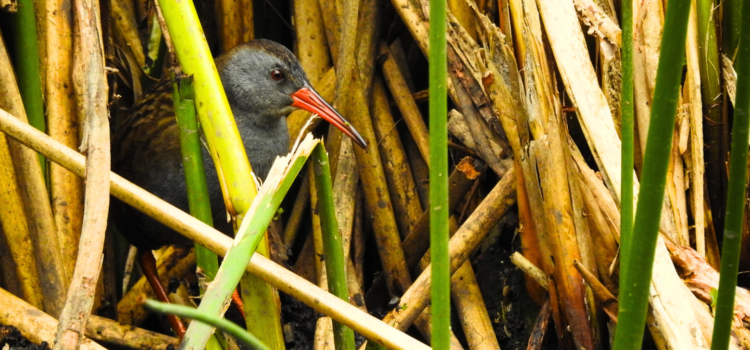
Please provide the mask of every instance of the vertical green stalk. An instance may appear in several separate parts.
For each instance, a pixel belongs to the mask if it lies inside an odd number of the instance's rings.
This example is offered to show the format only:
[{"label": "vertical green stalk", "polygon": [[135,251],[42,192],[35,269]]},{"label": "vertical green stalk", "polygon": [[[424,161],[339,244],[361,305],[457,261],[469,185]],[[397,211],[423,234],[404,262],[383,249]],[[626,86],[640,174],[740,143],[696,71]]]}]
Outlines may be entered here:
[{"label": "vertical green stalk", "polygon": [[447,141],[447,81],[446,0],[437,0],[430,3],[429,58],[429,102],[430,156],[430,215],[432,275],[431,293],[432,307],[432,346],[436,349],[450,349],[450,267],[448,247],[448,182]]},{"label": "vertical green stalk", "polygon": [[[173,72],[172,79],[174,94],[174,108],[179,129],[183,168],[185,176],[190,214],[208,225],[213,226],[212,217],[201,150],[194,100],[193,77],[176,77]],[[201,268],[209,280],[213,280],[218,270],[218,256],[199,244],[195,244],[197,265]]]},{"label": "vertical green stalk", "polygon": [[724,0],[720,2],[722,9],[722,52],[734,61],[736,57],[735,55],[740,36],[740,30],[742,22],[741,15],[742,0]]},{"label": "vertical green stalk", "polygon": [[[322,231],[326,271],[329,292],[348,302],[349,298],[347,278],[344,268],[345,264],[342,243],[342,238],[339,232],[333,201],[331,172],[329,166],[328,156],[322,143],[316,146],[311,159],[315,176],[316,191],[318,196],[317,209],[319,213]],[[355,350],[354,332],[337,321],[333,321],[334,342],[336,350]]]},{"label": "vertical green stalk", "polygon": [[[186,184],[190,214],[208,225],[213,226],[213,223],[200,144],[194,99],[193,77],[178,77],[172,72],[173,97],[175,114],[180,134],[180,147],[182,155],[182,161]],[[201,245],[196,243],[195,248],[197,264],[210,282],[214,279],[219,268],[217,255]],[[209,341],[206,348],[210,350],[215,349],[223,349],[214,334]],[[206,292],[202,288],[201,293]]]},{"label": "vertical green stalk", "polygon": [[640,189],[633,231],[639,235],[631,237],[627,254],[627,264],[621,265],[621,284],[618,323],[615,336],[614,350],[640,349],[648,306],[648,296],[661,213],[667,173],[672,147],[672,139],[675,116],[679,96],[683,54],[685,50],[687,23],[691,5],[690,1],[668,1],[655,89],[642,175],[643,182]]},{"label": "vertical green stalk", "polygon": [[[15,36],[15,55],[14,60],[17,76],[17,81],[29,123],[41,132],[46,132],[46,127],[42,94],[40,63],[35,12],[32,0],[18,0],[18,10],[16,14],[11,16],[13,32]],[[44,156],[38,155],[43,174],[46,174]]]},{"label": "vertical green stalk", "polygon": [[746,0],[742,6],[742,33],[746,34],[739,37],[739,49],[737,61],[737,96],[741,97],[736,100],[732,138],[726,212],[726,216],[717,305],[712,341],[712,350],[728,349],[730,335],[734,313],[735,296],[742,235],[745,192],[746,171],[748,155],[748,128],[750,124],[750,99],[746,98],[750,95],[750,34],[750,5]]},{"label": "vertical green stalk", "polygon": [[633,9],[632,0],[622,0],[622,75],[621,108],[622,162],[621,167],[622,181],[621,186],[621,210],[620,241],[621,247],[620,256],[622,265],[626,265],[628,260],[628,249],[631,241],[633,225],[633,180],[634,158],[634,113],[633,90]]}]

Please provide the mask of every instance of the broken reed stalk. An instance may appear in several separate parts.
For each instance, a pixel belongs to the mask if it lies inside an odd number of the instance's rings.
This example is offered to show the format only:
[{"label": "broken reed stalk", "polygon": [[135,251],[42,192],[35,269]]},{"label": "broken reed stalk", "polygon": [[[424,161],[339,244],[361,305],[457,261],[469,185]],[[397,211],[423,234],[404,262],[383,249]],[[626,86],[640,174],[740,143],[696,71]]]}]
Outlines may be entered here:
[{"label": "broken reed stalk", "polygon": [[703,114],[700,84],[699,51],[698,36],[697,11],[695,3],[692,7],[688,27],[688,37],[686,55],[687,71],[685,77],[683,100],[687,105],[686,112],[690,126],[690,141],[689,158],[685,156],[685,162],[687,166],[687,172],[691,174],[690,179],[691,206],[695,230],[695,247],[697,252],[703,256],[707,257],[706,234],[706,221],[703,203],[705,199],[704,192],[704,176],[705,170],[704,155]]},{"label": "broken reed stalk", "polygon": [[[348,326],[369,339],[391,348],[400,349],[429,349],[424,344],[393,328],[319,288],[266,258],[256,254],[246,267],[247,271],[254,274],[286,293],[319,311]],[[139,210],[153,216],[156,220],[191,239],[205,246],[214,252],[223,256],[232,244],[232,240],[228,237],[153,195],[125,180],[117,174],[110,173],[111,194]],[[0,110],[0,131],[18,140],[51,160],[59,163],[79,176],[84,174],[85,157],[25,124],[19,122],[5,111]]]},{"label": "broken reed stalk", "polygon": [[[41,22],[46,23],[46,59],[44,63],[45,69],[45,101],[47,108],[47,129],[50,136],[68,147],[76,149],[80,146],[78,117],[76,117],[73,84],[68,83],[72,81],[73,57],[73,25],[72,0],[44,1],[46,16]],[[65,262],[66,288],[73,274],[79,243],[83,214],[83,191],[82,180],[74,174],[56,164],[50,164],[50,193],[53,213],[58,232],[63,261]]]},{"label": "broken reed stalk", "polygon": [[[183,169],[185,177],[190,214],[208,225],[213,227],[213,222],[203,161],[197,121],[195,112],[193,82],[192,77],[177,76],[173,71],[172,76],[174,110],[179,130]],[[195,244],[195,250],[197,265],[211,282],[214,279],[219,267],[217,256],[201,245]]]},{"label": "broken reed stalk", "polygon": [[446,9],[447,5],[445,1],[435,1],[430,4],[430,22],[429,39],[430,43],[429,60],[429,96],[430,166],[430,233],[431,271],[433,280],[431,285],[432,325],[432,335],[431,342],[434,349],[450,349],[450,267],[448,222],[449,212],[448,184],[447,125],[447,57],[446,24]]},{"label": "broken reed stalk", "polygon": [[[726,203],[726,219],[724,227],[724,234],[718,296],[712,341],[712,350],[727,349],[729,345],[729,339],[734,318],[735,296],[742,238],[748,151],[748,136],[750,124],[750,100],[743,98],[736,101],[732,134],[731,159],[729,171],[729,184]],[[737,61],[737,96],[750,96],[750,35],[745,34],[739,38],[739,49]],[[746,33],[750,32],[750,3],[744,2],[742,6],[742,28]]]},{"label": "broken reed stalk", "polygon": [[619,319],[613,348],[617,350],[641,348],[642,334],[648,308],[648,297],[660,221],[668,163],[671,152],[673,129],[679,91],[682,66],[673,64],[680,61],[684,55],[688,17],[690,10],[690,2],[673,2],[668,3],[661,47],[661,52],[655,90],[642,176],[643,181],[639,193],[633,232],[639,232],[639,240],[633,239],[628,252],[628,265],[621,266],[620,300],[618,317]]},{"label": "broken reed stalk", "polygon": [[[34,256],[36,260],[42,290],[44,310],[54,317],[59,316],[65,301],[65,296],[69,281],[66,276],[65,269],[61,254],[57,230],[49,199],[45,178],[40,165],[38,154],[14,140],[8,140],[8,144],[15,169],[21,196],[27,214],[25,218],[30,233],[33,237]],[[16,83],[13,69],[2,39],[0,37],[0,107],[9,111],[23,122],[27,121],[21,94]]]},{"label": "broken reed stalk", "polygon": [[196,309],[185,306],[158,302],[153,300],[144,300],[143,304],[149,309],[157,312],[176,315],[180,317],[192,319],[220,329],[228,334],[233,336],[246,345],[253,349],[262,350],[268,350],[270,349],[256,337],[246,331],[236,324],[221,317],[203,313]]},{"label": "broken reed stalk", "polygon": [[[316,146],[312,154],[311,165],[314,171],[317,196],[317,211],[320,215],[326,270],[327,274],[328,290],[333,294],[345,301],[349,302],[349,292],[345,270],[345,257],[342,246],[342,238],[338,226],[333,200],[332,178],[327,155],[322,143]],[[353,330],[334,320],[333,325],[334,342],[337,350],[353,350],[355,347]]]},{"label": "broken reed stalk", "polygon": [[104,59],[98,2],[90,0],[75,0],[76,20],[76,47],[74,59],[73,84],[78,100],[79,119],[84,123],[83,147],[87,155],[86,172],[85,203],[80,241],[80,245],[87,249],[79,249],[72,280],[67,295],[67,300],[60,316],[54,349],[78,349],[84,337],[87,321],[91,314],[94,301],[96,286],[101,270],[109,204],[109,197],[101,194],[109,192],[109,176],[111,165],[108,111],[107,106],[108,88],[104,70]]},{"label": "broken reed stalk", "polygon": [[[228,252],[214,280],[207,288],[204,297],[198,310],[203,313],[211,315],[219,315],[223,312],[244,272],[244,268],[249,262],[261,242],[266,237],[265,232],[274,217],[281,202],[299,171],[318,141],[309,136],[302,142],[294,153],[277,159],[251,207],[236,234],[235,242]],[[191,323],[184,337],[184,349],[198,349],[203,348],[213,332],[211,326],[201,323]],[[280,323],[279,319],[267,320],[259,328],[267,333],[259,334],[262,340],[272,347],[276,347],[284,343],[280,328],[274,327],[272,323]],[[276,302],[267,307],[276,310]],[[264,281],[257,279],[261,284],[255,286],[266,286]],[[259,305],[252,305],[257,309]],[[253,300],[259,302],[264,300]]]}]

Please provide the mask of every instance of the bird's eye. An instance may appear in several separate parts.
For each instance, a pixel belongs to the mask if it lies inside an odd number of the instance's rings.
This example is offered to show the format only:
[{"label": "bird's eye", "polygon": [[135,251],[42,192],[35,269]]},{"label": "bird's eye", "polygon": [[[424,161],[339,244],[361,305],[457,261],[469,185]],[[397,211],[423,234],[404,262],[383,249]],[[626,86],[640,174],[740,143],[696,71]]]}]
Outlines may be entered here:
[{"label": "bird's eye", "polygon": [[279,70],[277,69],[273,69],[270,74],[272,79],[278,81],[283,79],[284,77],[283,73]]}]

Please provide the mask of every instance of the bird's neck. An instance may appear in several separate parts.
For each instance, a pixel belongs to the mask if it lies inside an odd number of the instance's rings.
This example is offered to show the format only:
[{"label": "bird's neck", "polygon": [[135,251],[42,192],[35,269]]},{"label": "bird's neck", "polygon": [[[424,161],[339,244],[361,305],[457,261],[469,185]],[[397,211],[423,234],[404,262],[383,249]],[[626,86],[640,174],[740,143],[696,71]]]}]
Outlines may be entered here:
[{"label": "bird's neck", "polygon": [[238,111],[233,111],[239,132],[241,137],[253,170],[259,178],[264,179],[268,172],[276,157],[288,153],[289,136],[285,117],[272,117],[255,115]]}]

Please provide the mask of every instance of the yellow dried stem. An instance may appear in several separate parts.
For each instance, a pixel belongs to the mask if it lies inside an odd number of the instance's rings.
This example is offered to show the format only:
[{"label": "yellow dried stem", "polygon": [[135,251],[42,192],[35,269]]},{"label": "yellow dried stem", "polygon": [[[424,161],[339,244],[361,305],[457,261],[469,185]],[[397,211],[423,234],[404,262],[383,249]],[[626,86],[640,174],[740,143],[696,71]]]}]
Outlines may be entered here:
[{"label": "yellow dried stem", "polygon": [[535,265],[520,253],[514,252],[510,257],[511,262],[515,265],[527,275],[537,282],[537,284],[547,291],[548,287],[548,279],[547,274]]},{"label": "yellow dried stem", "polygon": [[[47,56],[42,66],[46,66],[46,77],[45,100],[47,107],[47,119],[48,133],[52,138],[73,149],[79,149],[79,121],[75,113],[74,95],[72,80],[73,39],[72,26],[72,0],[46,0],[46,18],[38,22],[47,22],[46,41]],[[83,190],[81,178],[56,164],[52,163],[50,167],[50,187],[53,213],[57,227],[60,247],[65,265],[66,280],[70,281],[75,267],[83,216]]]},{"label": "yellow dried stem", "polygon": [[217,0],[217,20],[220,37],[220,43],[222,52],[226,52],[243,42],[244,37],[242,29],[244,24],[242,17],[243,12],[240,6],[241,0]]},{"label": "yellow dried stem", "polygon": [[0,224],[0,278],[2,278],[3,287],[12,294],[18,296],[22,296],[23,294],[19,281],[16,274],[16,266],[6,241],[5,240],[5,235],[2,230],[2,226]]},{"label": "yellow dried stem", "polygon": [[[44,310],[55,317],[59,315],[64,305],[68,282],[66,278],[65,265],[62,260],[56,226],[52,212],[44,176],[36,153],[14,140],[8,142],[18,178],[18,184],[26,212],[27,226],[30,232],[36,238],[33,239],[41,285],[44,298]],[[16,116],[23,122],[28,123],[14,74],[2,38],[0,38],[0,108],[8,110],[12,114]]]},{"label": "yellow dried stem", "polygon": [[464,27],[469,35],[475,40],[477,39],[477,31],[475,25],[475,23],[471,9],[469,7],[468,2],[474,4],[474,0],[448,0],[447,6],[453,14],[458,20],[460,24]]},{"label": "yellow dried stem", "polygon": [[371,105],[371,109],[377,144],[380,150],[381,158],[387,160],[383,165],[390,190],[394,211],[399,228],[399,232],[404,236],[416,226],[418,220],[422,214],[422,207],[418,197],[412,173],[393,117],[391,113],[383,82],[380,78],[375,78]]},{"label": "yellow dried stem", "polygon": [[26,216],[23,210],[23,203],[17,185],[17,181],[6,137],[3,133],[0,137],[0,222],[7,244],[16,266],[16,275],[20,284],[24,300],[39,309],[43,308],[43,297],[40,285],[40,280],[37,271],[37,265],[32,240],[27,224]]},{"label": "yellow dried stem", "polygon": [[697,19],[695,4],[693,2],[688,25],[688,30],[686,47],[687,69],[684,91],[684,101],[687,105],[687,116],[690,126],[690,160],[686,161],[688,174],[690,174],[690,186],[692,215],[694,222],[696,250],[701,256],[706,257],[705,215],[703,203],[704,197],[704,177],[703,122],[702,99],[701,95]]},{"label": "yellow dried stem", "polygon": [[294,0],[294,19],[296,38],[296,54],[300,62],[308,77],[309,81],[317,83],[328,71],[331,66],[331,59],[328,50],[328,45],[326,37],[322,14],[317,0]]},{"label": "yellow dried stem", "polygon": [[65,305],[60,316],[54,349],[77,349],[83,340],[87,322],[92,310],[97,282],[101,270],[110,197],[102,194],[109,192],[109,177],[111,165],[108,111],[107,107],[108,87],[105,76],[99,3],[92,0],[75,0],[76,36],[76,48],[74,58],[74,89],[77,99],[78,115],[84,127],[81,146],[87,155],[85,179],[86,181],[85,204],[80,242],[83,248],[79,252]]},{"label": "yellow dried stem", "polygon": [[478,349],[501,350],[491,323],[485,304],[470,262],[466,260],[463,265],[457,270],[451,278],[451,296],[457,311],[468,344],[470,349]]},{"label": "yellow dried stem", "polygon": [[[40,311],[39,309],[16,297],[4,290],[0,288],[0,324],[8,325],[12,325],[18,329],[24,337],[33,343],[38,344],[45,342],[54,346],[55,333],[58,326],[58,321],[52,317]],[[104,350],[106,349],[88,338],[84,338],[79,349],[84,350]]]},{"label": "yellow dried stem", "polygon": [[[126,44],[129,50],[135,59],[139,68],[145,67],[145,57],[140,39],[138,34],[137,21],[130,2],[126,0],[112,0],[110,3],[111,18],[114,18],[114,34],[120,37],[122,41]],[[135,75],[133,78],[140,75],[140,71],[130,72]]]},{"label": "yellow dried stem", "polygon": [[339,231],[342,237],[342,246],[344,253],[344,260],[349,261],[351,242],[355,213],[357,191],[360,178],[358,170],[352,142],[348,137],[342,140],[337,161],[335,176],[333,183],[333,199]]},{"label": "yellow dried stem", "polygon": [[384,59],[382,65],[382,69],[383,75],[388,86],[414,140],[426,164],[429,166],[429,136],[427,127],[404,77],[398,64],[385,43],[381,43],[380,50],[380,54]]},{"label": "yellow dried stem", "polygon": [[87,325],[86,332],[86,336],[92,339],[108,344],[112,344],[135,349],[161,349],[171,345],[178,348],[180,341],[178,338],[168,336],[136,327],[122,325],[115,321],[106,318],[95,316],[91,316]]},{"label": "yellow dried stem", "polygon": [[254,21],[253,2],[252,0],[240,0],[240,8],[242,12],[242,25],[241,29],[242,33],[242,42],[246,42],[255,39]]}]

